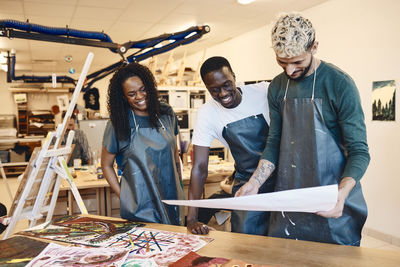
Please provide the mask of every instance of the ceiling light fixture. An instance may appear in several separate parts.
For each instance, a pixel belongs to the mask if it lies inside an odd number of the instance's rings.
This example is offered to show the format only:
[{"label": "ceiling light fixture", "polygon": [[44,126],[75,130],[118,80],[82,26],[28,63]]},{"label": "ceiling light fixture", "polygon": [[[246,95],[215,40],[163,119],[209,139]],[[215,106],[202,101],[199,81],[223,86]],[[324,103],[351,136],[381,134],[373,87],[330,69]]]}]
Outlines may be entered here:
[{"label": "ceiling light fixture", "polygon": [[253,0],[237,0],[237,3],[242,5],[246,5],[251,3],[255,1]]}]

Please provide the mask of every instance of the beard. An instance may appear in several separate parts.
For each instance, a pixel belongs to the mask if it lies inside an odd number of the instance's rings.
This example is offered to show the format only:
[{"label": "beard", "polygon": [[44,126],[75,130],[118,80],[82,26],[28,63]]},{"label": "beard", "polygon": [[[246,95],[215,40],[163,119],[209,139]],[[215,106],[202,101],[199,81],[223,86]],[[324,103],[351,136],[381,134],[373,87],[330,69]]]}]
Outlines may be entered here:
[{"label": "beard", "polygon": [[304,78],[305,76],[309,71],[313,62],[313,56],[312,56],[309,64],[301,74],[300,76],[296,78],[291,78],[285,71],[285,73],[288,78],[289,79],[294,81],[298,81]]}]

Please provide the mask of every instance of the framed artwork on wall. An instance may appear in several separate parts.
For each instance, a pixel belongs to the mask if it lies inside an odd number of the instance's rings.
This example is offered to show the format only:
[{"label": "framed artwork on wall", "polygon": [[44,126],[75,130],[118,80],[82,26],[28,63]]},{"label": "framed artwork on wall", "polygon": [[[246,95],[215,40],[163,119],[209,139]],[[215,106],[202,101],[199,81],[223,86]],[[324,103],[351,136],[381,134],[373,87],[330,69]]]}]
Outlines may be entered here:
[{"label": "framed artwork on wall", "polygon": [[396,84],[395,80],[387,80],[385,81],[373,81],[372,86],[372,120],[377,121],[395,121],[395,108]]}]

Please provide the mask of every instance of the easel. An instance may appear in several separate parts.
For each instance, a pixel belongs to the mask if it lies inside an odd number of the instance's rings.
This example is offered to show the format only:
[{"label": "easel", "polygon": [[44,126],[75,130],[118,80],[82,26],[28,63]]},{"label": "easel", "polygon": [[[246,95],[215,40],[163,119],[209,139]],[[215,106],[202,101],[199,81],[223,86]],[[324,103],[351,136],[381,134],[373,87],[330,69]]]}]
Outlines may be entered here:
[{"label": "easel", "polygon": [[186,61],[187,49],[185,48],[183,57],[181,63],[180,62],[180,67],[177,74],[176,83],[177,86],[181,86],[182,85],[182,81],[185,70]]},{"label": "easel", "polygon": [[10,187],[8,183],[7,178],[5,173],[3,164],[0,159],[0,173],[3,179],[4,183],[6,187],[11,200],[12,202],[13,198]]},{"label": "easel", "polygon": [[152,58],[151,56],[148,67],[152,73],[154,77],[156,76],[157,66],[157,56],[153,56]]},{"label": "easel", "polygon": [[168,59],[163,68],[163,71],[162,71],[159,83],[159,85],[166,85],[169,73],[170,68],[172,65],[174,61],[173,57],[174,51],[171,51],[171,52]]},{"label": "easel", "polygon": [[192,81],[188,81],[188,85],[192,86],[196,86],[202,83],[202,81],[200,75],[200,70],[201,66],[204,61],[206,53],[206,48],[205,50],[204,48],[202,57],[198,64],[196,71],[193,76],[193,80]]},{"label": "easel", "polygon": [[[74,132],[70,131],[68,135],[65,147],[60,147],[61,141],[64,135],[67,123],[71,116],[83,85],[88,71],[93,58],[93,53],[89,53],[77,84],[67,111],[62,124],[58,125],[56,132],[49,133],[41,149],[36,151],[32,154],[30,162],[24,174],[19,188],[14,198],[10,212],[12,216],[8,218],[9,225],[5,234],[4,239],[8,238],[12,233],[17,221],[23,219],[30,219],[30,227],[35,226],[38,219],[43,217],[42,213],[47,212],[46,222],[51,221],[58,196],[61,179],[67,180],[75,199],[82,214],[87,214],[87,210],[70,174],[65,160],[71,152],[71,148]],[[54,146],[51,148],[52,140],[55,140]]]}]

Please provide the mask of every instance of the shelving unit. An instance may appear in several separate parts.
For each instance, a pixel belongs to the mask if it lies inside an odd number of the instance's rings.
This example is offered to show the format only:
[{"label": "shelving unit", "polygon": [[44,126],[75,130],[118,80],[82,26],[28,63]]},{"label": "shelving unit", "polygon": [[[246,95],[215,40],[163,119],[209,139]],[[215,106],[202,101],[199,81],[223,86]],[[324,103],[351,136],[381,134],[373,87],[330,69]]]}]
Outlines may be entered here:
[{"label": "shelving unit", "polygon": [[[160,99],[170,104],[177,116],[180,129],[181,140],[191,143],[192,131],[196,123],[197,111],[211,96],[205,87],[195,86],[159,86],[158,88]],[[211,146],[211,154],[216,154],[220,155],[223,154],[226,160],[227,154],[227,149],[218,140],[214,140]]]},{"label": "shelving unit", "polygon": [[19,134],[26,135],[28,134],[28,116],[27,103],[20,103],[22,104],[17,104],[17,130]]},{"label": "shelving unit", "polygon": [[34,134],[39,135],[46,135],[48,131],[52,131],[56,129],[55,128],[54,118],[51,118],[52,114],[36,115],[33,111],[28,109],[28,94],[50,94],[48,93],[63,94],[70,93],[71,89],[69,88],[53,88],[43,86],[39,87],[30,87],[13,87],[9,88],[9,92],[14,94],[18,94],[22,93],[27,94],[25,103],[17,103],[17,128],[19,136]]},{"label": "shelving unit", "polygon": [[[0,144],[4,143],[8,144],[9,143],[19,143],[20,145],[24,145],[29,146],[31,151],[35,148],[33,147],[41,146],[41,144],[44,139],[45,138],[41,138],[37,137],[38,138],[1,138],[0,140]],[[5,162],[1,163],[1,165],[4,169],[6,175],[9,176],[15,176],[20,174],[24,172],[27,164],[28,164],[28,162],[22,161],[18,162]]]}]

